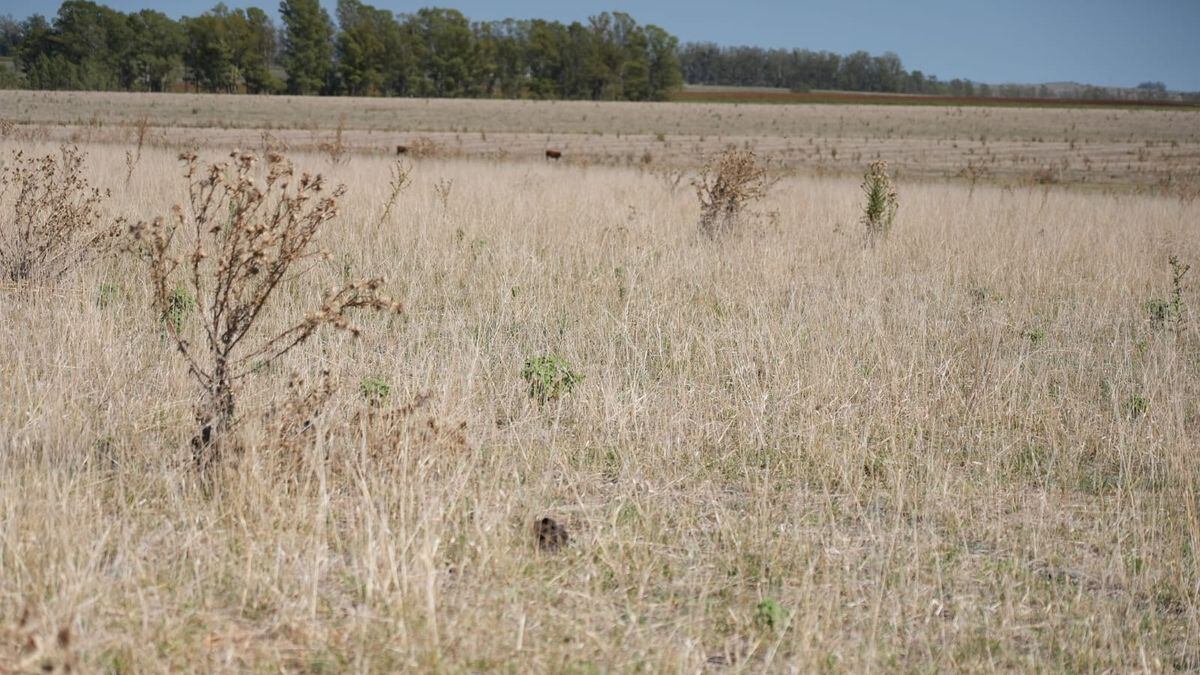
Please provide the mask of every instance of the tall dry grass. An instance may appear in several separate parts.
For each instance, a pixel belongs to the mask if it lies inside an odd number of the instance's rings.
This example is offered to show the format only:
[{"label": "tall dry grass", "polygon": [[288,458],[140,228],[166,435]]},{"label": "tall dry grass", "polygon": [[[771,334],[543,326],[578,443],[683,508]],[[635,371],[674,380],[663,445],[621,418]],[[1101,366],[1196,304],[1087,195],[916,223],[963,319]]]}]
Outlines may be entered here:
[{"label": "tall dry grass", "polygon": [[[95,670],[522,671],[658,670],[1185,670],[1200,667],[1197,482],[1200,423],[1200,326],[1192,321],[1180,335],[1153,327],[1144,303],[1170,292],[1169,254],[1200,260],[1195,204],[1154,197],[1108,197],[1049,188],[1006,189],[897,182],[904,204],[889,242],[864,251],[857,179],[790,178],[775,185],[761,207],[779,216],[747,223],[745,236],[714,243],[698,235],[695,197],[635,170],[426,160],[386,217],[390,164],[360,156],[336,167],[315,153],[296,162],[352,187],[324,242],[333,255],[312,285],[289,288],[289,303],[308,308],[346,276],[387,276],[407,315],[365,319],[360,340],[325,332],[246,384],[244,408],[266,411],[288,397],[290,376],[328,371],[337,388],[302,440],[278,444],[269,421],[246,421],[244,454],[228,461],[214,491],[201,490],[190,467],[193,393],[185,367],[159,332],[142,271],[127,258],[83,271],[61,284],[0,293],[0,664],[24,657],[24,636],[39,635],[47,659],[73,658]],[[121,205],[129,220],[150,218],[187,196],[173,154],[148,147]],[[530,398],[520,371],[530,355],[557,353],[587,377],[568,395],[544,405]],[[122,180],[122,148],[92,147],[90,168],[101,185]],[[358,389],[366,377],[386,381],[393,416],[382,426]],[[571,536],[559,551],[540,551],[533,525],[552,516]],[[72,639],[59,655],[54,637],[66,626]]]}]

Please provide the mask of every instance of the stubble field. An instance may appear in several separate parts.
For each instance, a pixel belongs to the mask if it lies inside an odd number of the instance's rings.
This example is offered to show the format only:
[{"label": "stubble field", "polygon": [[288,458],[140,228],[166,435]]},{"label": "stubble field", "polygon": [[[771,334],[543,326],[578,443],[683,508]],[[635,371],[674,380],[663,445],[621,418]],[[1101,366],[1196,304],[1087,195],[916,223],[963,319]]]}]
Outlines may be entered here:
[{"label": "stubble field", "polygon": [[[92,182],[113,192],[106,211],[136,221],[165,215],[187,195],[177,151],[194,144],[205,161],[222,160],[233,146],[282,149],[301,167],[349,187],[320,241],[330,254],[303,283],[288,284],[264,324],[283,328],[346,278],[384,275],[404,314],[358,316],[359,338],[325,330],[280,362],[252,374],[239,401],[238,446],[202,481],[191,459],[198,391],[153,311],[145,267],[125,253],[79,268],[57,283],[0,286],[0,670],[72,666],[87,671],[413,672],[1192,670],[1200,668],[1200,501],[1200,302],[1200,204],[1189,197],[1200,116],[1183,112],[443,102],[343,101],[23,93],[0,101],[3,155],[55,153],[62,139],[80,144]],[[706,151],[751,139],[777,180],[732,236],[712,241],[698,234],[699,205],[687,182]],[[971,147],[1032,143],[1049,163],[1077,162],[1063,129],[1079,131],[1075,148],[1108,149],[1123,168],[1098,191],[1070,172],[1039,182],[1020,168],[953,180]],[[898,166],[900,210],[890,239],[864,247],[859,176],[877,154]],[[336,389],[300,440],[280,441],[262,414],[287,396],[293,375],[314,383],[325,370]],[[540,404],[521,375],[528,358],[557,355],[585,377],[568,395]],[[434,142],[429,156],[404,159],[413,179],[387,215],[392,146],[423,135]],[[563,524],[569,543],[541,551],[533,527],[544,516]],[[363,394],[382,382],[394,417],[383,432]],[[816,147],[839,146],[837,160],[784,152],[813,136]],[[150,120],[141,159],[129,168],[138,119]],[[1175,296],[1169,257],[1194,266]],[[564,147],[562,163],[538,158],[544,147]],[[886,123],[898,127],[891,140],[864,131]],[[330,158],[340,122],[346,153]]]}]

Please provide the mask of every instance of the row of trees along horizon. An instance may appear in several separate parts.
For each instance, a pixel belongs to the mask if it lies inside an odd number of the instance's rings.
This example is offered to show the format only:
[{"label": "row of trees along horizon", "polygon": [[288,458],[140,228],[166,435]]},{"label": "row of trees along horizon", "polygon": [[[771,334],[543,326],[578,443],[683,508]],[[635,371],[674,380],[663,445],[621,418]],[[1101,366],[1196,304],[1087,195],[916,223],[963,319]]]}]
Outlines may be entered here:
[{"label": "row of trees along horizon", "polygon": [[[1055,95],[1044,87],[1013,85],[990,87],[959,79],[943,82],[918,70],[908,71],[894,52],[875,57],[862,50],[845,56],[823,51],[722,47],[712,43],[681,44],[662,27],[640,24],[622,12],[602,13],[584,23],[532,20],[472,21],[455,9],[429,8],[399,15],[355,0],[337,0],[336,24],[317,0],[283,0],[279,5],[280,26],[261,8],[230,9],[221,3],[202,15],[176,20],[152,8],[126,14],[87,0],[67,0],[51,20],[37,13],[23,20],[0,17],[0,57],[7,57],[11,68],[0,62],[0,88],[151,91],[184,91],[438,97],[485,97],[611,100],[664,100],[684,83],[779,87],[801,92],[810,89],[973,96],[1049,97]],[[1167,89],[1160,83],[1145,83],[1135,90],[1138,98],[1165,98]],[[1095,87],[1083,91],[1085,98],[1111,98],[1114,91]]]}]

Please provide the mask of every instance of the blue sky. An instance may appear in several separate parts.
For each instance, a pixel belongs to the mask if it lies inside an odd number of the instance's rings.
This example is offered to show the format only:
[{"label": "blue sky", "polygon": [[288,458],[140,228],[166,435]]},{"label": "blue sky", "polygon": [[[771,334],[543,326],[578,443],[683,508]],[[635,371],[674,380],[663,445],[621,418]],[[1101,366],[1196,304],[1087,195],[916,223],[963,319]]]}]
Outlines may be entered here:
[{"label": "blue sky", "polygon": [[[466,0],[420,3],[379,0],[371,4],[403,13],[427,4],[457,8],[472,19],[523,18],[535,17],[571,21],[606,10],[626,11],[642,23],[658,23],[686,41],[820,49],[843,53],[863,49],[876,54],[889,50],[898,53],[906,65],[946,79],[960,77],[988,83],[1076,81],[1096,84],[1131,86],[1146,80],[1161,80],[1173,89],[1200,90],[1200,0],[844,0],[757,1],[753,0],[609,0],[569,2],[558,0],[514,0],[502,4],[489,0]],[[109,0],[103,4],[125,11],[152,6],[174,16],[199,14],[214,5],[216,0]],[[0,13],[23,17],[34,12],[54,14],[58,3],[0,0]],[[266,9],[276,9],[279,1],[243,2],[234,0],[225,3],[235,7],[255,4]],[[332,12],[336,0],[321,0]]]}]

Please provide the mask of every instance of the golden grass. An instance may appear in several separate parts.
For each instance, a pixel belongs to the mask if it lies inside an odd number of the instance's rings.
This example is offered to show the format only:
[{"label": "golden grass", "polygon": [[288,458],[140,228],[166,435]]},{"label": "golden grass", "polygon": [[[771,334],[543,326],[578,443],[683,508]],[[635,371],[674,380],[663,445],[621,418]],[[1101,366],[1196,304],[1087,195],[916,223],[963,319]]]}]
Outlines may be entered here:
[{"label": "golden grass", "polygon": [[14,135],[71,142],[117,144],[126,151],[143,132],[142,121],[151,119],[150,142],[183,148],[198,145],[223,150],[270,145],[304,151],[334,146],[349,154],[393,154],[397,145],[408,145],[439,156],[511,161],[541,160],[547,148],[561,149],[566,163],[698,168],[706,157],[734,145],[772,159],[778,167],[810,175],[858,176],[870,161],[885,158],[901,177],[961,178],[976,170],[1013,185],[1041,181],[1113,187],[1157,188],[1166,191],[1200,191],[1200,110],[1069,109],[843,105],[753,105],[605,102],[282,97],[71,92],[7,92],[0,100],[0,119],[16,122]]},{"label": "golden grass", "polygon": [[[340,388],[315,425],[322,440],[280,449],[254,415],[244,424],[245,451],[208,493],[196,483],[187,445],[197,393],[149,310],[145,274],[126,258],[93,267],[57,286],[0,290],[0,664],[18,663],[26,635],[38,635],[52,661],[57,631],[71,627],[68,651],[87,671],[440,671],[957,670],[1179,670],[1200,668],[1198,461],[1200,430],[1200,323],[1193,319],[1180,337],[1151,325],[1144,303],[1170,294],[1168,255],[1200,261],[1196,204],[1165,197],[1093,194],[1050,187],[964,186],[896,181],[903,203],[889,241],[864,249],[858,178],[784,177],[737,236],[713,243],[699,235],[695,195],[632,168],[432,159],[421,161],[388,216],[389,159],[359,155],[335,166],[316,152],[295,159],[349,186],[343,213],[325,232],[334,261],[318,270],[316,287],[289,288],[289,307],[308,307],[345,276],[386,276],[405,316],[364,318],[361,339],[325,332],[249,383],[242,408],[262,411],[285,394],[290,374],[329,370]],[[147,146],[125,190],[124,145],[90,145],[92,175],[114,191],[113,211],[133,221],[162,213],[186,193],[173,152]],[[570,395],[543,405],[529,398],[521,366],[537,354],[558,354],[587,377]],[[389,382],[395,406],[430,395],[388,435],[369,429],[358,383],[369,377]],[[550,516],[570,534],[560,551],[540,551],[534,524]],[[767,598],[784,609],[773,629],[755,615]],[[266,321],[283,328],[286,308]],[[1195,279],[1184,298],[1196,310]]]}]

